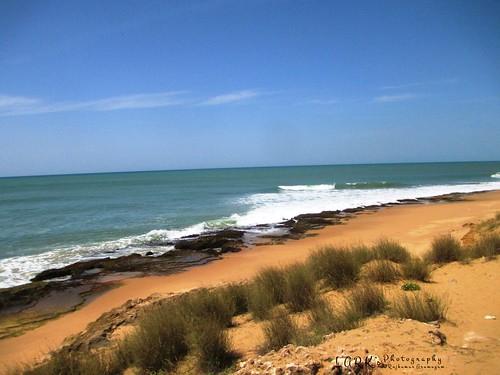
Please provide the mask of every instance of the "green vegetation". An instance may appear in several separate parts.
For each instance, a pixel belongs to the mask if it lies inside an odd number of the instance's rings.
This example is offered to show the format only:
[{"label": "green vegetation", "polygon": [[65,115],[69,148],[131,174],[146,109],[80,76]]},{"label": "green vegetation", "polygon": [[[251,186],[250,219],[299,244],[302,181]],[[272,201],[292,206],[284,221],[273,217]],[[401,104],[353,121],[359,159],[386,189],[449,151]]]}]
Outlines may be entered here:
[{"label": "green vegetation", "polygon": [[239,315],[248,312],[248,284],[243,284],[232,283],[220,289],[222,290],[220,291],[222,299],[228,303],[232,304],[234,311],[234,315]]},{"label": "green vegetation", "polygon": [[380,239],[373,247],[373,251],[376,259],[387,260],[398,263],[402,263],[406,261],[411,257],[407,249],[398,242],[393,240],[387,239]]},{"label": "green vegetation", "polygon": [[350,293],[348,303],[349,305],[348,310],[353,316],[366,317],[383,312],[387,304],[384,294],[381,288],[368,283],[357,285]]},{"label": "green vegetation", "polygon": [[320,335],[324,335],[333,332],[338,332],[355,328],[359,325],[359,314],[349,308],[345,308],[337,312],[333,310],[329,303],[323,298],[319,298],[312,307],[309,314],[309,318],[311,330]]},{"label": "green vegetation", "polygon": [[409,294],[405,293],[398,297],[393,301],[392,312],[397,317],[407,319],[412,319],[424,322],[437,321],[444,320],[446,315],[447,305],[443,300],[438,297],[422,292],[418,292]]},{"label": "green vegetation", "polygon": [[217,372],[231,365],[236,356],[233,352],[230,345],[227,334],[222,325],[216,320],[212,319],[208,319],[203,321],[199,321],[191,333],[191,338],[194,351],[197,355],[198,365],[200,369],[209,372]]},{"label": "green vegetation", "polygon": [[426,260],[431,262],[440,264],[447,263],[460,260],[462,257],[462,247],[459,241],[457,240],[449,234],[443,235],[437,237],[433,240],[431,249],[426,256]]},{"label": "green vegetation", "polygon": [[401,289],[405,291],[417,291],[421,289],[419,285],[415,283],[411,282],[407,282],[402,285]]},{"label": "green vegetation", "polygon": [[337,248],[329,246],[327,247],[323,247],[312,254],[309,259],[309,264],[317,279],[322,279],[327,286],[335,288],[343,288],[351,285],[357,280],[361,265],[360,260],[355,257],[355,254],[346,248]]},{"label": "green vegetation", "polygon": [[287,311],[282,311],[267,322],[265,324],[263,329],[265,338],[264,350],[271,350],[280,348],[295,341],[299,334],[299,329],[295,323],[292,320]]},{"label": "green vegetation", "polygon": [[168,302],[157,306],[155,306],[149,310],[139,322],[138,326],[134,333],[128,336],[122,346],[122,351],[135,365],[146,370],[155,371],[162,369],[170,369],[174,367],[176,363],[186,355],[188,351],[187,330],[187,325],[182,313],[176,306],[174,302]]},{"label": "green vegetation", "polygon": [[426,262],[419,258],[412,258],[402,264],[402,271],[404,278],[412,280],[416,280],[420,281],[425,282],[429,281],[430,277],[431,270],[430,265]]},{"label": "green vegetation", "polygon": [[248,307],[254,318],[258,320],[268,319],[272,311],[273,307],[284,302],[285,298],[286,283],[285,272],[281,269],[271,267],[262,270],[258,273],[249,287],[248,300]]},{"label": "green vegetation", "polygon": [[368,264],[366,271],[366,277],[373,282],[390,283],[398,280],[401,276],[399,269],[396,264],[391,261],[385,260],[378,260],[372,262]]},{"label": "green vegetation", "polygon": [[295,264],[285,269],[286,274],[285,279],[285,301],[284,301],[292,312],[298,312],[303,311],[311,307],[315,300],[317,299],[318,295],[314,279],[309,268],[306,264]]},{"label": "green vegetation", "polygon": [[468,249],[468,255],[472,258],[477,258],[484,257],[488,259],[492,259],[500,254],[500,233],[485,233],[472,245]]}]

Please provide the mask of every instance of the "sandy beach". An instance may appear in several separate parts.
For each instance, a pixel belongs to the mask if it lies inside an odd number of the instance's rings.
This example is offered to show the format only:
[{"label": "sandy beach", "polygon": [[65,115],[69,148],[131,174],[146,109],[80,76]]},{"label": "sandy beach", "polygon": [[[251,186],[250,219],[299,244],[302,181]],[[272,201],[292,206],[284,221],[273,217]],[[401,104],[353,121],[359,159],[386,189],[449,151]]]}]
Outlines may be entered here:
[{"label": "sandy beach", "polygon": [[[388,207],[372,212],[364,212],[351,219],[345,225],[336,225],[312,232],[313,236],[298,240],[290,240],[280,245],[266,245],[245,249],[238,253],[225,254],[223,259],[176,274],[167,276],[152,276],[122,280],[116,287],[93,298],[82,307],[77,310],[50,321],[17,337],[13,337],[0,340],[0,365],[10,365],[20,362],[31,362],[60,346],[66,338],[83,330],[90,323],[106,312],[123,304],[130,299],[145,298],[153,294],[167,295],[184,291],[203,286],[214,286],[222,283],[245,280],[253,276],[261,268],[272,265],[284,265],[303,260],[317,247],[327,244],[354,244],[360,242],[369,244],[383,237],[393,238],[401,242],[415,255],[421,255],[427,250],[434,236],[448,232],[460,240],[468,231],[468,223],[476,223],[492,216],[500,210],[500,191],[469,195],[465,201],[446,203],[434,203]],[[476,301],[491,301],[491,288],[477,290],[474,294]],[[499,338],[498,323],[494,322],[496,331],[489,335]],[[474,284],[469,275],[465,275],[472,289]],[[498,315],[498,304],[495,308]],[[482,310],[477,314],[483,314]]]}]

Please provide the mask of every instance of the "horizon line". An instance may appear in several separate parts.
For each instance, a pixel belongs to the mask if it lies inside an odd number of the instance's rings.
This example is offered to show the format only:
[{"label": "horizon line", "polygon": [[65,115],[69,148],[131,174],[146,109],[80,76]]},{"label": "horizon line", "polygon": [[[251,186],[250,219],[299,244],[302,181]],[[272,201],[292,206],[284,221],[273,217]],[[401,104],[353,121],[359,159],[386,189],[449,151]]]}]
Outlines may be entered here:
[{"label": "horizon line", "polygon": [[457,160],[453,161],[417,161],[395,162],[371,162],[349,163],[314,164],[301,164],[279,165],[275,165],[227,167],[185,168],[161,169],[139,170],[106,171],[88,172],[56,173],[25,175],[20,175],[0,176],[0,179],[30,178],[43,177],[81,176],[88,175],[113,174],[141,173],[160,172],[177,172],[228,169],[241,169],[264,168],[282,168],[305,167],[341,166],[375,165],[386,165],[409,164],[436,164],[471,163],[493,163],[500,162],[500,160]]}]

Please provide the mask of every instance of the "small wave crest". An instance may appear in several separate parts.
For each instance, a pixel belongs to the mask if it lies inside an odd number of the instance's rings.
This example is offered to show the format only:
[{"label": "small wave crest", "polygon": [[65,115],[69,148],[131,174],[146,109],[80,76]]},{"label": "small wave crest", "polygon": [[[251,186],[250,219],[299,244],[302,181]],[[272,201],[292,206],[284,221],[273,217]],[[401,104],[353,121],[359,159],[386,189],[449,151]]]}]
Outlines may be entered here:
[{"label": "small wave crest", "polygon": [[407,186],[407,185],[400,183],[391,182],[385,181],[376,181],[372,182],[351,182],[336,184],[337,189],[373,189],[394,188],[399,188]]},{"label": "small wave crest", "polygon": [[493,174],[492,173],[491,178],[500,178],[500,172],[497,172]]},{"label": "small wave crest", "polygon": [[317,185],[281,185],[277,187],[281,190],[288,191],[328,191],[333,190],[336,188],[336,184],[319,184]]}]

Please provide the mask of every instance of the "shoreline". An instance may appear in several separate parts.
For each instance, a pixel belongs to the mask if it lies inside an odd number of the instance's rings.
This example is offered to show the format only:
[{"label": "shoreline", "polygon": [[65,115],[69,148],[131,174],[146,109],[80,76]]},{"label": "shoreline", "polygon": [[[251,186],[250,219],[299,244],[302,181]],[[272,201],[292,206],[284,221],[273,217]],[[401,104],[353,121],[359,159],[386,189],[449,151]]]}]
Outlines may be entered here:
[{"label": "shoreline", "polygon": [[450,232],[461,238],[468,230],[463,224],[484,219],[489,215],[500,210],[500,191],[491,191],[487,192],[467,194],[466,199],[449,204],[445,203],[419,204],[398,204],[374,210],[361,210],[343,225],[333,225],[307,232],[313,235],[294,241],[287,241],[282,244],[255,246],[236,253],[228,253],[216,262],[212,262],[202,267],[196,265],[183,272],[165,276],[150,276],[122,279],[117,287],[92,298],[77,311],[65,314],[19,336],[0,340],[0,363],[5,364],[26,361],[31,361],[51,348],[56,348],[62,344],[65,338],[83,331],[87,324],[97,319],[103,313],[120,306],[130,299],[146,298],[154,294],[165,296],[203,286],[215,286],[226,282],[241,281],[250,277],[260,268],[270,265],[283,265],[302,260],[316,247],[327,243],[340,244],[375,241],[383,235],[400,241],[417,255],[425,251],[435,233]]}]

